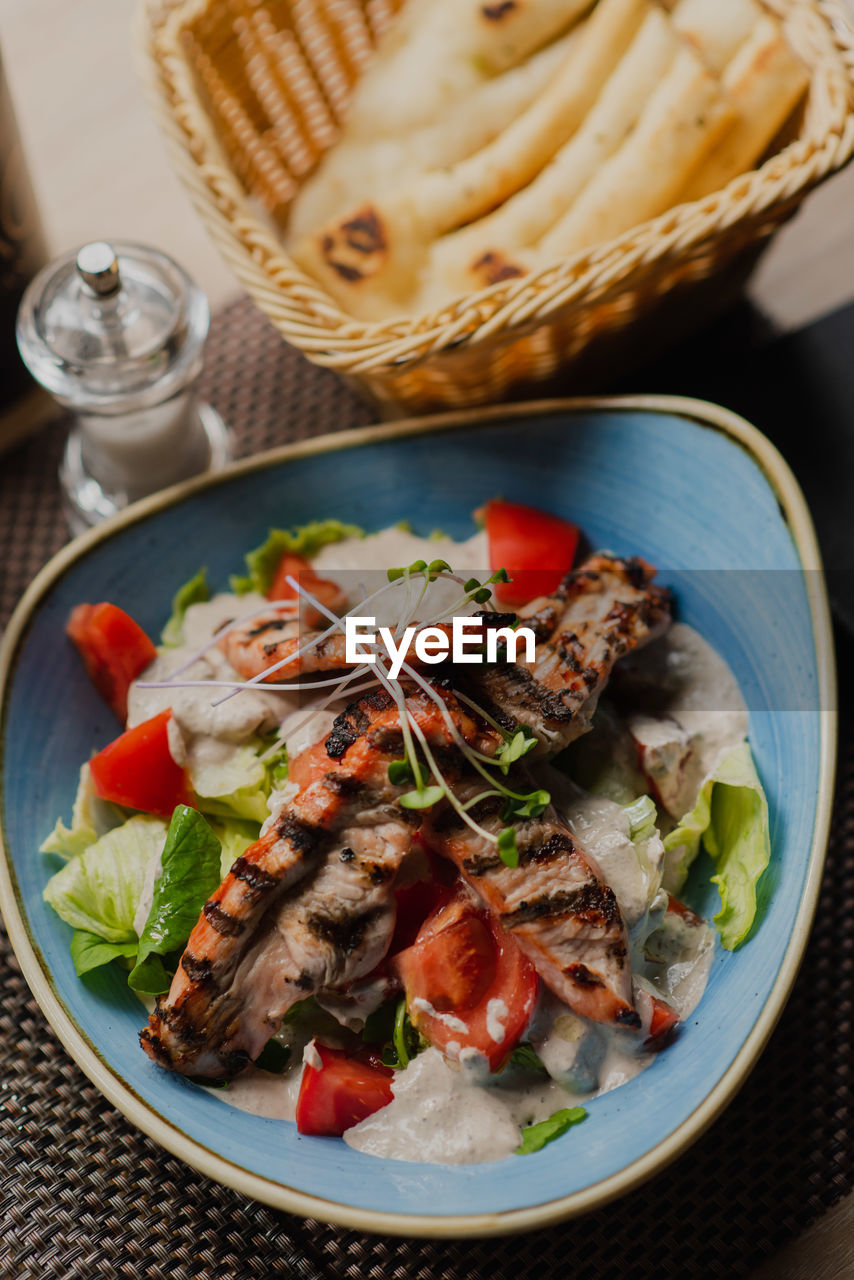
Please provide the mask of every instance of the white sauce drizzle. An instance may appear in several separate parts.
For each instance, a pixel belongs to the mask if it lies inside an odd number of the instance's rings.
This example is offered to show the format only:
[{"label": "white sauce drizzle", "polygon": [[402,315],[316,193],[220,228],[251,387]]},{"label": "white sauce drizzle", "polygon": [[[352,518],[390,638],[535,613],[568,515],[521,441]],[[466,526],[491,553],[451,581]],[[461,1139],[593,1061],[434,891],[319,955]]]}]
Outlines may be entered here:
[{"label": "white sauce drizzle", "polygon": [[[600,1027],[578,1017],[546,990],[527,1035],[552,1078],[540,1081],[510,1065],[496,1076],[485,1076],[483,1054],[454,1040],[447,1047],[447,1057],[430,1047],[393,1077],[393,1102],[344,1134],[346,1143],[356,1149],[386,1158],[453,1164],[489,1161],[505,1157],[519,1144],[521,1127],[547,1117],[556,1110],[615,1088],[648,1066],[654,1055],[638,1051],[643,1037]],[[131,686],[129,725],[135,725],[171,705],[173,712],[172,752],[198,776],[208,767],[227,767],[230,752],[257,733],[281,726],[292,757],[327,733],[339,708],[333,704],[305,723],[306,695],[249,690],[214,707],[206,689],[142,690]],[[686,795],[695,784],[694,772],[711,768],[724,749],[745,737],[746,715],[733,676],[721,658],[691,629],[678,623],[648,651],[676,690],[667,711],[676,727],[677,750],[661,740],[661,727],[637,724],[638,733],[650,735],[666,760],[675,759],[687,739],[695,750],[691,777],[682,783]],[[652,839],[640,860],[621,806],[566,786],[561,792],[550,769],[548,785],[572,826],[598,859],[630,924],[644,921],[659,884],[660,854]],[[488,551],[485,533],[464,541],[423,539],[394,528],[360,539],[350,539],[325,547],[312,562],[321,574],[356,570],[367,594],[384,583],[388,566],[442,558],[463,574],[487,570]],[[312,1038],[286,1074],[278,1076],[250,1068],[215,1096],[230,1106],[276,1119],[293,1120],[304,1062],[322,1069],[322,1059]],[[656,986],[685,1020],[702,996],[714,949],[714,933],[705,925],[667,943],[674,952],[656,967]],[[162,679],[188,659],[229,618],[265,603],[261,597],[221,595],[187,610],[184,647],[163,652],[145,672],[145,679]],[[218,649],[211,649],[193,665],[186,677],[228,679],[236,675]],[[487,1032],[496,1044],[504,1041],[507,1004],[494,998],[487,1005]],[[458,583],[436,583],[428,600],[431,616],[460,596]],[[440,1020],[453,1031],[466,1032],[465,1022],[417,998],[412,1005]],[[377,624],[396,622],[401,603],[390,592],[377,605]],[[152,860],[146,917],[160,859]],[[292,793],[290,785],[270,799],[281,803]],[[365,1015],[354,1009],[352,1026]],[[347,1010],[334,1015],[347,1024]],[[297,731],[288,737],[288,719]]]},{"label": "white sauce drizzle", "polygon": [[312,1067],[317,1070],[322,1070],[323,1064],[321,1056],[317,1048],[315,1040],[311,1039],[305,1046],[303,1051],[302,1060],[304,1064]]},{"label": "white sauce drizzle", "polygon": [[501,1043],[505,1038],[505,1022],[509,1012],[506,1004],[502,999],[494,998],[489,1000],[487,1004],[486,1019],[487,1032],[492,1040],[496,1043]]},{"label": "white sauce drizzle", "polygon": [[464,1021],[452,1014],[438,1011],[429,1001],[421,997],[415,997],[412,1002],[413,1011],[426,1013],[440,1022],[449,1029],[463,1034],[467,1034],[468,1028]]}]

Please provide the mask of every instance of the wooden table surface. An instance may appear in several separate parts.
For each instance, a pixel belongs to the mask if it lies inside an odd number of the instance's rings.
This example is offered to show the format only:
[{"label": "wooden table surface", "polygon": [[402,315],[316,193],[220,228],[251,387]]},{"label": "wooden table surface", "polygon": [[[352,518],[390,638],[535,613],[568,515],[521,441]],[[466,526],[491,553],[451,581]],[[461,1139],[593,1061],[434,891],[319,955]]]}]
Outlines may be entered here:
[{"label": "wooden table surface", "polygon": [[[131,30],[133,0],[0,0],[0,45],[52,253],[60,253],[93,238],[136,239],[164,249],[178,259],[203,287],[215,308],[239,294],[239,287],[208,239],[171,168],[135,73]],[[749,296],[782,331],[793,329],[854,299],[854,164],[815,193],[775,240],[750,283]],[[854,1275],[854,1195],[819,1220],[813,1228],[759,1269],[754,1280],[850,1280]]]}]

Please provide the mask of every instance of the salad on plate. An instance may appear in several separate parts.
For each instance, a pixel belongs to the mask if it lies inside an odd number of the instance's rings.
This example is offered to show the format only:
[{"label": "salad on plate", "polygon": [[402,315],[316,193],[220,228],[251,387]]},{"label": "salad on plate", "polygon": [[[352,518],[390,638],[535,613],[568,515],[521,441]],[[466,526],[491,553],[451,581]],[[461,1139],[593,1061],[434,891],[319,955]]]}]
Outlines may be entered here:
[{"label": "salad on plate", "polygon": [[[767,803],[748,748],[746,706],[725,662],[694,629],[673,619],[674,601],[645,560],[602,552],[579,558],[579,529],[554,515],[494,499],[479,513],[481,526],[468,541],[416,536],[406,524],[371,534],[331,519],[271,533],[225,590],[212,590],[203,571],[178,589],[158,646],[127,613],[109,602],[78,604],[66,629],[123,730],[83,764],[71,823],[60,820],[41,847],[54,863],[43,896],[73,930],[71,950],[78,975],[117,963],[149,1011],[140,1046],[160,1067],[214,1090],[223,1103],[297,1125],[303,1135],[336,1136],[363,1152],[400,1160],[466,1164],[534,1152],[586,1119],[586,1101],[636,1076],[673,1042],[701,999],[716,946],[740,947],[755,925],[757,884],[770,858]],[[721,907],[710,924],[679,897],[702,845],[712,859]]]}]

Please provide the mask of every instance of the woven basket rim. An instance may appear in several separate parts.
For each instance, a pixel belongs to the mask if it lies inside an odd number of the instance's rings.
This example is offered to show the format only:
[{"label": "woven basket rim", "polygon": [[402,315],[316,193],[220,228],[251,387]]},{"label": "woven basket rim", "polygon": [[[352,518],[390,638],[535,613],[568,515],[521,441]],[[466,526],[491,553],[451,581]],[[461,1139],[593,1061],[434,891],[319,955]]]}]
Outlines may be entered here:
[{"label": "woven basket rim", "polygon": [[[834,72],[811,66],[811,86],[821,83],[831,110],[822,138],[796,138],[757,169],[732,179],[727,186],[697,201],[681,204],[613,239],[541,267],[537,271],[469,293],[431,311],[374,322],[361,321],[345,312],[320,284],[297,267],[276,235],[253,209],[252,200],[221,149],[193,81],[193,73],[180,36],[186,25],[208,11],[215,0],[139,0],[135,24],[139,66],[155,113],[166,134],[175,165],[213,239],[239,279],[286,339],[316,362],[352,375],[411,364],[449,349],[532,328],[562,307],[605,302],[669,257],[695,258],[735,225],[755,228],[755,238],[764,238],[816,184],[843,167],[854,156],[854,30],[840,0],[783,0],[782,13],[817,17],[836,54]],[[759,0],[780,15],[780,0]]]}]

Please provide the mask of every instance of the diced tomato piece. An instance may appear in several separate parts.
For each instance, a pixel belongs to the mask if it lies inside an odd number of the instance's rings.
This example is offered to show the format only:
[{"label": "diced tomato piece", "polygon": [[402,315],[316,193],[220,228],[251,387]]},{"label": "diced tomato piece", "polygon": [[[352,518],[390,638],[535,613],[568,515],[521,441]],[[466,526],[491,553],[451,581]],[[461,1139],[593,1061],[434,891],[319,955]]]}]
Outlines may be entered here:
[{"label": "diced tomato piece", "polygon": [[644,1044],[645,1049],[658,1049],[662,1047],[671,1031],[675,1028],[679,1021],[678,1014],[668,1003],[656,996],[649,996],[652,1009],[649,1031]]},{"label": "diced tomato piece", "polygon": [[315,1042],[314,1046],[321,1062],[320,1068],[309,1063],[304,1066],[296,1109],[297,1128],[301,1134],[340,1136],[345,1131],[392,1101],[391,1079],[393,1072],[378,1061],[374,1053],[369,1061],[364,1054],[359,1058]]},{"label": "diced tomato piece", "polygon": [[[286,580],[289,575],[333,612],[344,603],[344,594],[340,586],[332,580],[320,577],[306,558],[293,553],[285,552],[280,561],[267,595],[270,600],[289,600],[299,598],[299,593]],[[329,621],[324,615],[310,605],[303,603],[301,617],[305,625],[313,627]]]},{"label": "diced tomato piece", "polygon": [[557,516],[520,504],[495,499],[487,503],[484,514],[489,546],[490,569],[495,570],[505,568],[513,581],[498,584],[494,587],[496,599],[505,604],[518,605],[555,590],[566,573],[571,569],[578,548],[579,530],[577,526]]},{"label": "diced tomato piece", "polygon": [[668,900],[667,913],[672,913],[681,917],[688,923],[695,926],[704,923],[702,917],[700,916],[690,908],[672,895],[668,893]]},{"label": "diced tomato piece", "polygon": [[125,732],[90,760],[90,770],[94,788],[100,797],[118,804],[168,819],[178,803],[195,807],[195,798],[186,771],[175,762],[169,750],[168,729],[171,710],[167,709],[152,718]]},{"label": "diced tomato piece", "polygon": [[96,604],[80,604],[72,612],[66,625],[66,632],[77,647],[92,681],[122,723],[126,722],[128,691],[131,683],[156,657],[155,646],[143,630],[125,611],[110,603],[103,602]]},{"label": "diced tomato piece", "polygon": [[492,1072],[498,1069],[521,1038],[532,1016],[539,982],[533,966],[514,940],[491,916],[457,893],[451,901],[438,907],[425,922],[412,945],[389,961],[402,980],[412,1021],[432,1043],[444,1051],[454,1042],[461,1049],[472,1048],[484,1055]]},{"label": "diced tomato piece", "polygon": [[395,890],[396,914],[395,929],[388,953],[393,956],[412,945],[424,922],[438,906],[448,901],[451,895],[451,889],[431,878],[417,880]]}]

